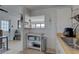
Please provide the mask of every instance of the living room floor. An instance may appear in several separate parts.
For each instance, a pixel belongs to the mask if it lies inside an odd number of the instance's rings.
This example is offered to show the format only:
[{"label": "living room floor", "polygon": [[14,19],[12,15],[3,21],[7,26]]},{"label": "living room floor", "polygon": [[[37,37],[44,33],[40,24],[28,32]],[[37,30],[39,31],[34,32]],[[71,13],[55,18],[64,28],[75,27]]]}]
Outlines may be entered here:
[{"label": "living room floor", "polygon": [[22,54],[44,54],[44,53],[38,50],[32,49],[28,49],[30,48],[26,49],[28,48],[25,49],[19,53]]},{"label": "living room floor", "polygon": [[17,54],[19,50],[20,51],[22,47],[21,45],[21,41],[19,40],[9,40],[8,42],[8,46],[9,50],[4,53],[7,54]]},{"label": "living room floor", "polygon": [[21,41],[19,40],[9,40],[9,51],[8,51],[4,54],[44,54],[44,53],[37,50],[31,49],[25,49],[22,51],[20,51],[22,47],[21,45]]},{"label": "living room floor", "polygon": [[38,50],[32,49],[27,48],[22,51],[20,50],[22,50],[21,41],[19,40],[9,40],[9,49],[6,53],[5,51],[5,54],[52,54],[50,53],[45,52],[45,53]]}]

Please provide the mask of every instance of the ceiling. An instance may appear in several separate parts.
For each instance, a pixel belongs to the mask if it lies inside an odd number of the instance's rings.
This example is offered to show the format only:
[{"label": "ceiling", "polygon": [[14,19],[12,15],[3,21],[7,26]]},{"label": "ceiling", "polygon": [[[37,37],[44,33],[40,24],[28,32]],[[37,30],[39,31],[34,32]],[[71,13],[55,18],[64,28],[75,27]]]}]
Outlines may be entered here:
[{"label": "ceiling", "polygon": [[20,10],[21,7],[20,6],[16,6],[15,4],[15,6],[11,5],[3,5],[1,6],[0,7],[0,8],[8,11],[8,13],[6,13],[2,11],[0,11],[0,14],[8,14],[14,16],[18,15],[19,14],[21,9]]},{"label": "ceiling", "polygon": [[27,5],[23,6],[31,10],[36,10],[49,8],[62,7],[71,7],[71,5]]},{"label": "ceiling", "polygon": [[69,5],[1,5],[0,8],[2,8],[6,10],[8,10],[9,13],[12,13],[12,11],[14,15],[15,11],[17,13],[21,11],[20,9],[24,7],[30,10],[36,10],[49,8],[62,7],[69,7]]},{"label": "ceiling", "polygon": [[[71,7],[68,5],[0,5],[0,8],[7,10],[9,15],[15,16],[19,14],[20,14],[22,8],[24,7],[30,10],[36,10],[49,8],[62,7]],[[4,12],[0,11],[0,14],[6,14]]]}]

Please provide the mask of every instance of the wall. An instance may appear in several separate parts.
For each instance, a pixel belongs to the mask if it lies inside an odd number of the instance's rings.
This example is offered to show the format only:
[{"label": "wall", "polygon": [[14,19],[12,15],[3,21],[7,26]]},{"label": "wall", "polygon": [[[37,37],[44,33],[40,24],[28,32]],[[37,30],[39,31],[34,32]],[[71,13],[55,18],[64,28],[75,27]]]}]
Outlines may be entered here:
[{"label": "wall", "polygon": [[[14,29],[12,28],[11,28],[11,32],[9,38],[11,41],[13,38],[13,30],[17,27],[16,26],[16,20],[17,21],[16,19],[18,17],[14,16],[14,17],[8,13],[2,12],[0,12],[0,20],[11,20],[11,25],[10,23],[11,27],[13,25],[14,27]],[[4,31],[3,30],[3,35],[9,35],[9,33]],[[14,25],[13,23],[14,23],[15,23]],[[15,18],[15,17],[16,17],[16,18]]]},{"label": "wall", "polygon": [[[9,21],[9,18],[8,13],[2,12],[0,10],[0,22],[1,20],[5,20]],[[3,31],[3,35],[8,35],[8,32],[7,31]],[[0,24],[0,30],[1,28],[1,22]]]},{"label": "wall", "polygon": [[45,15],[45,19],[46,27],[45,29],[38,29],[40,30],[36,29],[32,30],[34,32],[39,32],[40,33],[45,32],[46,36],[48,37],[47,42],[47,47],[50,48],[55,48],[56,46],[55,47],[56,43],[55,45],[56,41],[56,38],[55,40],[56,36],[56,23],[55,25],[56,21],[55,23],[56,19],[56,9],[54,8],[51,8],[47,9],[43,9],[32,11],[31,16],[36,16]]},{"label": "wall", "polygon": [[[10,20],[11,22],[10,27],[11,25],[11,32],[9,38],[11,41],[13,39],[15,30],[17,29],[17,19],[18,21],[20,17],[19,16],[21,11],[21,7],[19,6],[14,6],[12,5],[8,6],[4,5],[6,6],[1,6],[1,8],[7,10],[9,12],[7,13],[6,13],[2,11],[0,11],[0,20]],[[13,26],[13,27],[12,28],[12,26]]]},{"label": "wall", "polygon": [[72,27],[72,23],[71,14],[71,8],[67,8],[63,7],[65,8],[58,8],[57,11],[57,32],[63,32],[64,30],[64,28],[68,27]]},{"label": "wall", "polygon": [[10,17],[11,23],[11,28],[10,39],[13,40],[15,30],[17,29],[17,21],[19,20],[18,16],[12,16]]}]

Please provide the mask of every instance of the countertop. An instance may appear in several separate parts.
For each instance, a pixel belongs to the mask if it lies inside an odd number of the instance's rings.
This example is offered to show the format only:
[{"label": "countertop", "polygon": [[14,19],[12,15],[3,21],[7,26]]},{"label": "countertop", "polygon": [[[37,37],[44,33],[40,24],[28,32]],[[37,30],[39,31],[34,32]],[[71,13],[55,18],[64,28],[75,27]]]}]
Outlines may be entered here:
[{"label": "countertop", "polygon": [[[63,41],[61,37],[63,36],[64,37],[62,33],[57,33],[57,36],[59,41],[61,45],[64,50],[64,53],[67,54],[79,54],[79,49],[76,49],[69,46]],[[79,39],[79,34],[77,34],[77,36],[73,39]]]}]

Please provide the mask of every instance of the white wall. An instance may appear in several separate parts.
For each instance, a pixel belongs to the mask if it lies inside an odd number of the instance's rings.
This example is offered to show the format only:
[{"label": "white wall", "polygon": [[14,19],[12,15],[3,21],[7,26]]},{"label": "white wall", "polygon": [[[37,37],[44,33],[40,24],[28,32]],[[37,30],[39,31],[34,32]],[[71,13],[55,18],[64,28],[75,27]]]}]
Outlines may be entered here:
[{"label": "white wall", "polygon": [[[18,16],[12,16],[10,17],[11,23],[11,28],[10,39],[13,40],[15,30],[17,29],[17,21],[19,20]],[[13,27],[12,28],[12,26],[13,26]]]},{"label": "white wall", "polygon": [[[16,22],[14,18],[16,18],[12,16],[7,13],[3,12],[0,12],[0,20],[11,20],[11,22],[12,24],[10,25],[15,25],[16,27]],[[11,32],[9,38],[11,41],[13,38],[13,29],[11,29]],[[7,35],[8,37],[9,33],[4,31],[3,31],[3,35]],[[13,24],[14,21],[15,24]]]},{"label": "white wall", "polygon": [[[9,12],[7,13],[6,13],[2,11],[0,11],[0,20],[11,20],[11,26],[10,24],[11,27],[10,40],[12,40],[14,36],[14,33],[17,28],[17,20],[21,19],[20,18],[19,15],[20,17],[21,9],[23,7],[19,6],[15,6],[17,5],[13,6],[13,5],[8,6],[4,5],[6,6],[2,6],[1,8],[7,10]],[[13,27],[12,28],[12,26],[13,26]]]},{"label": "white wall", "polygon": [[38,16],[45,15],[45,17],[46,29],[38,29],[40,30],[36,29],[32,30],[35,32],[39,32],[40,33],[45,32],[47,37],[48,37],[47,42],[47,48],[55,48],[56,46],[55,47],[56,43],[55,45],[56,41],[56,38],[55,40],[56,36],[56,23],[55,25],[56,21],[55,23],[56,19],[56,9],[54,8],[51,8],[47,9],[43,9],[32,11],[31,16]]},{"label": "white wall", "polygon": [[[11,33],[10,34],[11,38],[9,39],[13,40],[15,30],[18,28],[17,25],[17,21],[20,20],[20,16],[22,12],[22,8],[24,7],[18,6],[6,6],[8,7],[9,15],[11,22]],[[13,27],[12,28],[12,26],[13,26]]]},{"label": "white wall", "polygon": [[71,14],[71,8],[67,8],[63,7],[65,8],[58,8],[57,11],[57,32],[62,32],[60,33],[64,32],[64,28],[68,27],[72,27],[72,23]]}]

